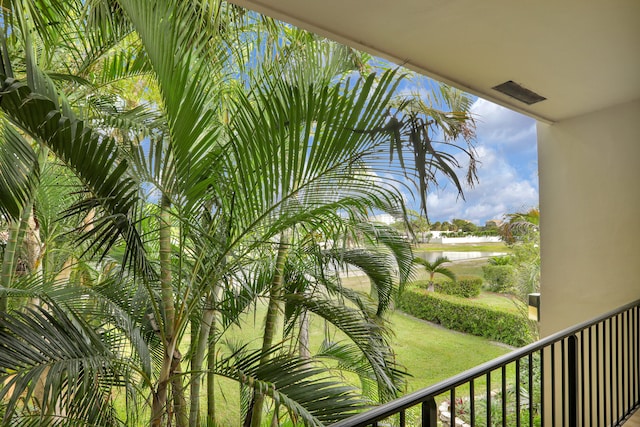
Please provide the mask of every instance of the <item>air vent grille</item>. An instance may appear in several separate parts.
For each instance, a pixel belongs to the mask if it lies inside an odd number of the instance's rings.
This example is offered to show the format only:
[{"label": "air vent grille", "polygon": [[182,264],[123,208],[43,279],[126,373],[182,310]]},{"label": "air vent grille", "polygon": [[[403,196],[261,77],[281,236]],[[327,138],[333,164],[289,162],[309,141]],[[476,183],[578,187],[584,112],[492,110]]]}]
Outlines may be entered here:
[{"label": "air vent grille", "polygon": [[529,105],[545,100],[546,98],[510,80],[508,81],[493,87],[496,90]]}]

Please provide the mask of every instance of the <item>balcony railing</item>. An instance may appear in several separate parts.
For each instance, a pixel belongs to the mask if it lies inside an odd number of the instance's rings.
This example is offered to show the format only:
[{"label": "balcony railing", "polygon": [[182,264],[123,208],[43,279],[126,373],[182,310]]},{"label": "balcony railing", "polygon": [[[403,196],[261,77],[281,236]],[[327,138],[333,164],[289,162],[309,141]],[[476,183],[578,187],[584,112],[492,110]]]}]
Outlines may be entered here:
[{"label": "balcony railing", "polygon": [[640,300],[592,320],[560,332],[434,385],[336,423],[333,427],[379,426],[505,426],[553,426],[588,427],[620,425],[638,406],[640,390],[639,376],[640,356]]}]

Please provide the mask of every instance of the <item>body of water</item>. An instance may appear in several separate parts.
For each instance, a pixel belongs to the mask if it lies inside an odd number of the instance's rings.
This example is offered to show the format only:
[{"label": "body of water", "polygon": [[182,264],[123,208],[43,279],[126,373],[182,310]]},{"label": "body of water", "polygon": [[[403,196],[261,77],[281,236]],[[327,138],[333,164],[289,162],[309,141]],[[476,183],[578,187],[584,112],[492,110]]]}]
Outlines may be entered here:
[{"label": "body of water", "polygon": [[458,261],[475,259],[479,258],[483,258],[506,255],[506,253],[502,252],[469,251],[465,252],[453,251],[431,251],[427,252],[416,252],[416,255],[421,258],[425,259],[430,262],[434,262],[438,257],[447,257],[451,261]]}]

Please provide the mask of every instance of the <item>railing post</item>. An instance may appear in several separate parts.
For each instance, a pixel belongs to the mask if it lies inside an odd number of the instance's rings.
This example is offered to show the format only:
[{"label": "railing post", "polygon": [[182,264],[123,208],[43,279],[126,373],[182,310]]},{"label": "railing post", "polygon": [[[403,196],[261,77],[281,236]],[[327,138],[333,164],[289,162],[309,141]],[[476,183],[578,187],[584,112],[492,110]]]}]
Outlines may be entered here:
[{"label": "railing post", "polygon": [[[422,403],[422,427],[437,427],[437,408],[436,403],[434,397],[430,397]],[[451,419],[455,419],[453,414]]]},{"label": "railing post", "polygon": [[569,427],[577,427],[578,409],[577,403],[578,401],[578,366],[577,343],[577,339],[575,335],[570,335],[568,339],[567,365],[568,371],[568,409]]}]

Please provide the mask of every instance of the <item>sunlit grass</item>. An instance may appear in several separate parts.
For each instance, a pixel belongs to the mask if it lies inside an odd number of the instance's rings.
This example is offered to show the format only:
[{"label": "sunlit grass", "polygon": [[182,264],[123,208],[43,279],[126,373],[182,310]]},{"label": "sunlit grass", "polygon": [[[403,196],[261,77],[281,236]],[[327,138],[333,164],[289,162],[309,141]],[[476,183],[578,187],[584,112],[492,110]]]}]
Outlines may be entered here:
[{"label": "sunlit grass", "polygon": [[408,392],[414,391],[431,385],[511,351],[507,346],[493,343],[483,338],[452,331],[412,317],[396,311],[391,317],[392,324],[396,335],[393,341],[393,347],[397,354],[398,361],[403,365],[412,376],[408,380]]}]

